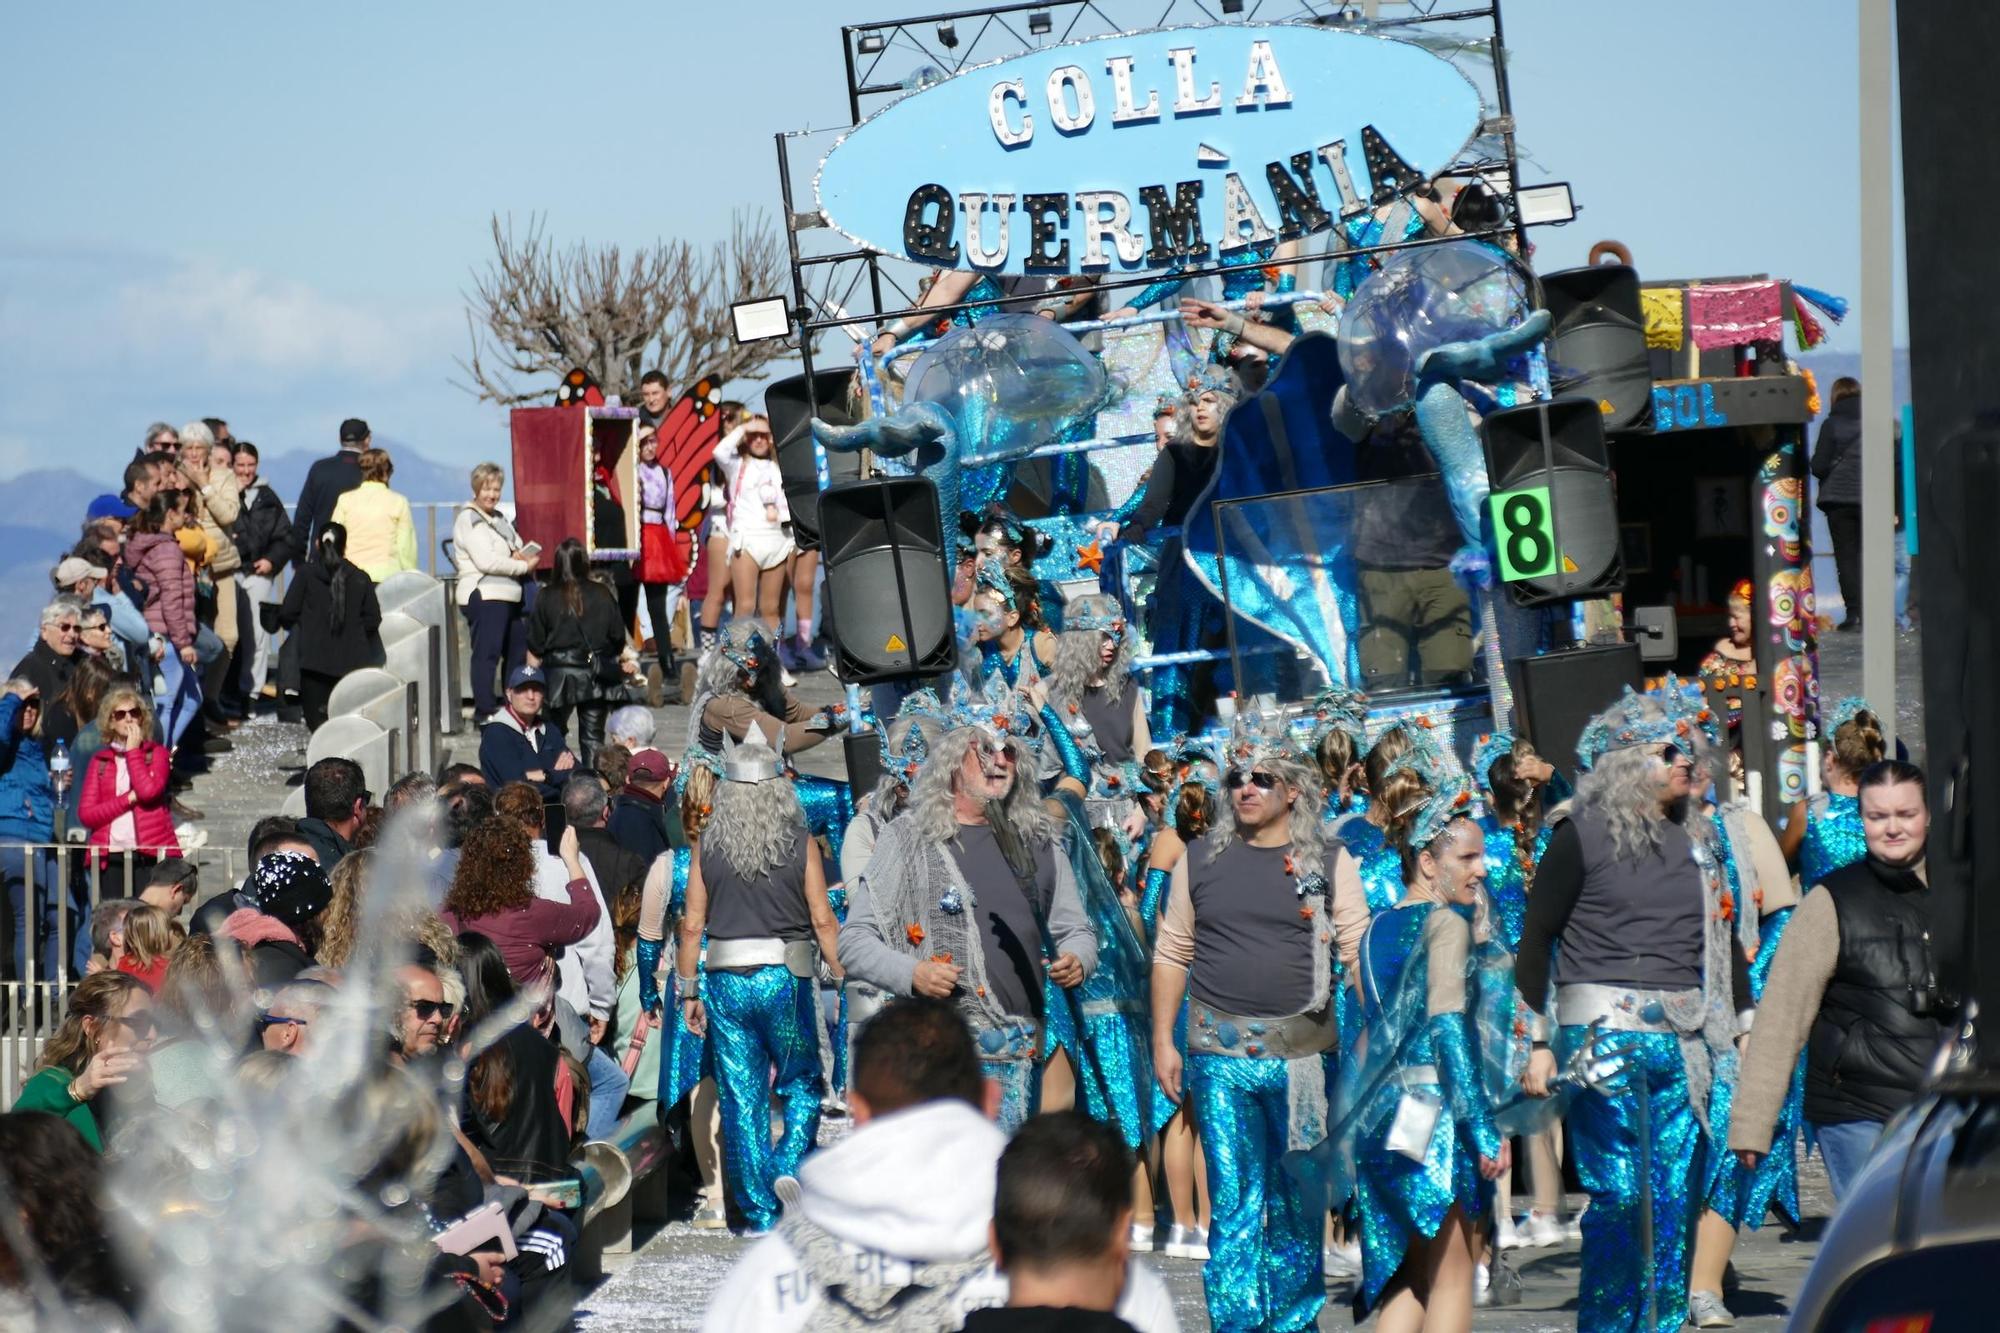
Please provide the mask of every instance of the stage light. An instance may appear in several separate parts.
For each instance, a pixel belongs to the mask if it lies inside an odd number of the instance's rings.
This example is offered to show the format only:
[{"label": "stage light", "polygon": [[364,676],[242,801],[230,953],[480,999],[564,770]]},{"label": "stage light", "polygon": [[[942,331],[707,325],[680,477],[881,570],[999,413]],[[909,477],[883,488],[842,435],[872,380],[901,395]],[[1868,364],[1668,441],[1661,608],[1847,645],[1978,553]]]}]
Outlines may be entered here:
[{"label": "stage light", "polygon": [[1242,14],[1244,7],[1243,0],[1221,0],[1220,8],[1224,16]]},{"label": "stage light", "polygon": [[1547,224],[1559,225],[1572,221],[1577,213],[1568,182],[1559,182],[1518,188],[1515,198],[1519,219],[1523,225]]},{"label": "stage light", "polygon": [[1028,19],[1028,30],[1031,35],[1048,35],[1052,30],[1052,14],[1046,10],[1039,10],[1030,12]]},{"label": "stage light", "polygon": [[959,44],[954,23],[949,21],[939,23],[937,30],[937,40],[947,49],[953,49]]},{"label": "stage light", "polygon": [[857,53],[865,55],[880,53],[885,47],[886,43],[883,33],[877,28],[860,31],[857,42]]},{"label": "stage light", "polygon": [[736,343],[742,344],[789,336],[791,330],[790,310],[784,297],[770,297],[734,303],[730,307]]}]

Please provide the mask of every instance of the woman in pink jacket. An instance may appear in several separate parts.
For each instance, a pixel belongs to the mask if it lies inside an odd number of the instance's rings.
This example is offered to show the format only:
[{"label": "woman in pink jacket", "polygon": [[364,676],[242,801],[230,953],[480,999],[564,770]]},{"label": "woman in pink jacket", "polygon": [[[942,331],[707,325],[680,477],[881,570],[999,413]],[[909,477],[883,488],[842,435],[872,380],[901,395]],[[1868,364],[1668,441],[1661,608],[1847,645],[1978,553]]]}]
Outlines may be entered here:
[{"label": "woman in pink jacket", "polygon": [[147,589],[142,609],[151,630],[166,637],[184,665],[192,667],[196,661],[195,578],[175,535],[185,523],[185,512],[179,501],[160,493],[132,518],[133,533],[126,547],[125,557]]},{"label": "woman in pink jacket", "polygon": [[101,870],[100,899],[136,897],[157,861],[180,855],[169,801],[170,753],[155,739],[152,706],[139,690],[122,683],[107,690],[101,702],[97,722],[106,745],[91,756],[80,786],[79,815]]}]

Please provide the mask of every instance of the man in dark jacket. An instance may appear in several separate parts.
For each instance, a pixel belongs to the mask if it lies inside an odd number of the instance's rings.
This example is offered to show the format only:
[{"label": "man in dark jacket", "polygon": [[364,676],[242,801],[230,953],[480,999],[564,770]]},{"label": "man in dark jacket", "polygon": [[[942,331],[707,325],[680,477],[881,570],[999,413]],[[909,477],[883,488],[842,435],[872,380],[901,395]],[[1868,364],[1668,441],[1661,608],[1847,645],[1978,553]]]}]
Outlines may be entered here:
[{"label": "man in dark jacket", "polygon": [[546,803],[558,801],[563,783],[578,763],[561,729],[545,721],[542,715],[547,686],[545,674],[537,667],[523,665],[508,675],[505,707],[500,709],[481,731],[480,766],[487,784],[496,789],[510,782],[527,781],[542,791]]},{"label": "man in dark jacket", "polygon": [[646,866],[682,838],[679,814],[665,799],[673,777],[672,767],[660,751],[648,748],[633,754],[628,770],[626,786],[613,803],[608,823],[609,834],[619,845],[640,858]]},{"label": "man in dark jacket", "polygon": [[294,520],[298,547],[310,560],[315,538],[330,520],[339,496],[361,485],[359,454],[370,446],[372,438],[367,422],[356,418],[344,420],[339,429],[340,452],[313,463],[301,491]]},{"label": "man in dark jacket", "polygon": [[73,596],[59,596],[44,608],[40,618],[39,639],[33,647],[14,667],[10,675],[31,682],[40,692],[46,707],[53,704],[66,688],[74,671],[79,640],[79,618],[83,604]]},{"label": "man in dark jacket", "polygon": [[327,757],[310,766],[305,778],[306,817],[297,823],[297,836],[313,847],[320,867],[328,873],[352,850],[350,841],[362,821],[370,797],[360,765],[347,757]]},{"label": "man in dark jacket", "polygon": [[609,797],[602,781],[594,774],[571,778],[563,787],[562,798],[567,825],[577,831],[580,849],[596,875],[599,888],[606,904],[613,906],[624,887],[641,885],[650,863],[618,842],[606,827],[610,811]]},{"label": "man in dark jacket", "polygon": [[1842,631],[1858,630],[1862,624],[1861,531],[1862,495],[1861,386],[1858,380],[1843,376],[1833,383],[1829,413],[1821,425],[1809,467],[1819,487],[1817,504],[1825,516],[1833,547],[1838,582],[1846,616],[1837,628]]},{"label": "man in dark jacket", "polygon": [[240,514],[230,533],[244,563],[237,579],[248,599],[252,649],[244,658],[245,691],[274,698],[277,685],[267,682],[273,633],[265,628],[260,607],[275,600],[276,577],[293,557],[291,522],[284,505],[273,488],[259,474],[260,455],[254,444],[245,440],[236,445],[234,469],[240,489]]}]

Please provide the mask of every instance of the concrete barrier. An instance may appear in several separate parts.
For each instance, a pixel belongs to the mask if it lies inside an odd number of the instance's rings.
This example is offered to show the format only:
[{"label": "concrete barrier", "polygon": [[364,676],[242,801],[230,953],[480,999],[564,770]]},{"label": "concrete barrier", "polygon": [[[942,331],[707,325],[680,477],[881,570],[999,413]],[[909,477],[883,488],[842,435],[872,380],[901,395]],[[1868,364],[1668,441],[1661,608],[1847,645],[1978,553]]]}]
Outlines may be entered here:
[{"label": "concrete barrier", "polygon": [[425,686],[427,711],[439,733],[458,733],[462,721],[459,708],[460,670],[457,660],[460,622],[452,602],[452,584],[417,571],[403,571],[378,584],[377,594],[386,618],[397,611],[436,631],[431,675]]},{"label": "concrete barrier", "polygon": [[[379,799],[400,772],[401,756],[397,734],[387,730],[368,717],[350,713],[331,717],[310,738],[306,755],[308,767],[322,759],[333,757],[349,758],[360,764],[365,785]],[[299,814],[303,814],[303,787],[292,793],[298,797]],[[351,676],[343,679],[336,692],[350,680]],[[288,798],[285,808],[289,812],[293,804]]]},{"label": "concrete barrier", "polygon": [[402,676],[381,668],[362,668],[342,676],[330,696],[328,707],[329,722],[345,717],[357,717],[367,720],[394,738],[394,762],[397,776],[407,767],[419,722],[416,695],[419,687]]},{"label": "concrete barrier", "polygon": [[415,688],[416,712],[407,737],[404,753],[404,768],[432,772],[436,771],[439,727],[439,630],[402,611],[385,613],[379,632],[385,653],[383,670]]}]

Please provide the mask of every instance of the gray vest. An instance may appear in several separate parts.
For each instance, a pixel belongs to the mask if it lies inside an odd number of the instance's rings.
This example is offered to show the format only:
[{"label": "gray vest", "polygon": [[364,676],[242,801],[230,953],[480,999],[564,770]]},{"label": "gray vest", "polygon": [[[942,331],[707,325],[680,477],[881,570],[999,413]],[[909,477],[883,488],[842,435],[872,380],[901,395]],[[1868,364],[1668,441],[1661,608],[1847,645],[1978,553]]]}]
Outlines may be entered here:
[{"label": "gray vest", "polygon": [[789,941],[805,941],[814,938],[804,889],[806,856],[805,838],[802,833],[796,840],[792,856],[761,876],[744,878],[715,847],[705,846],[701,853],[701,873],[708,895],[708,935],[713,939],[774,938]]},{"label": "gray vest", "polygon": [[1284,869],[1290,847],[1258,848],[1237,840],[1211,859],[1212,842],[1206,839],[1188,852],[1190,894],[1195,917],[1195,954],[1189,984],[1197,1001],[1232,1014],[1280,1016],[1295,1014],[1312,1004],[1314,985],[1314,923],[1301,913],[1305,903],[1298,893],[1298,881]]},{"label": "gray vest", "polygon": [[1572,819],[1579,835],[1584,865],[1583,888],[1561,936],[1559,971],[1562,984],[1611,984],[1653,989],[1699,989],[1703,986],[1706,910],[1702,875],[1693,858],[1690,837],[1681,824],[1663,823],[1659,849],[1635,858],[1618,858],[1601,819]]}]

